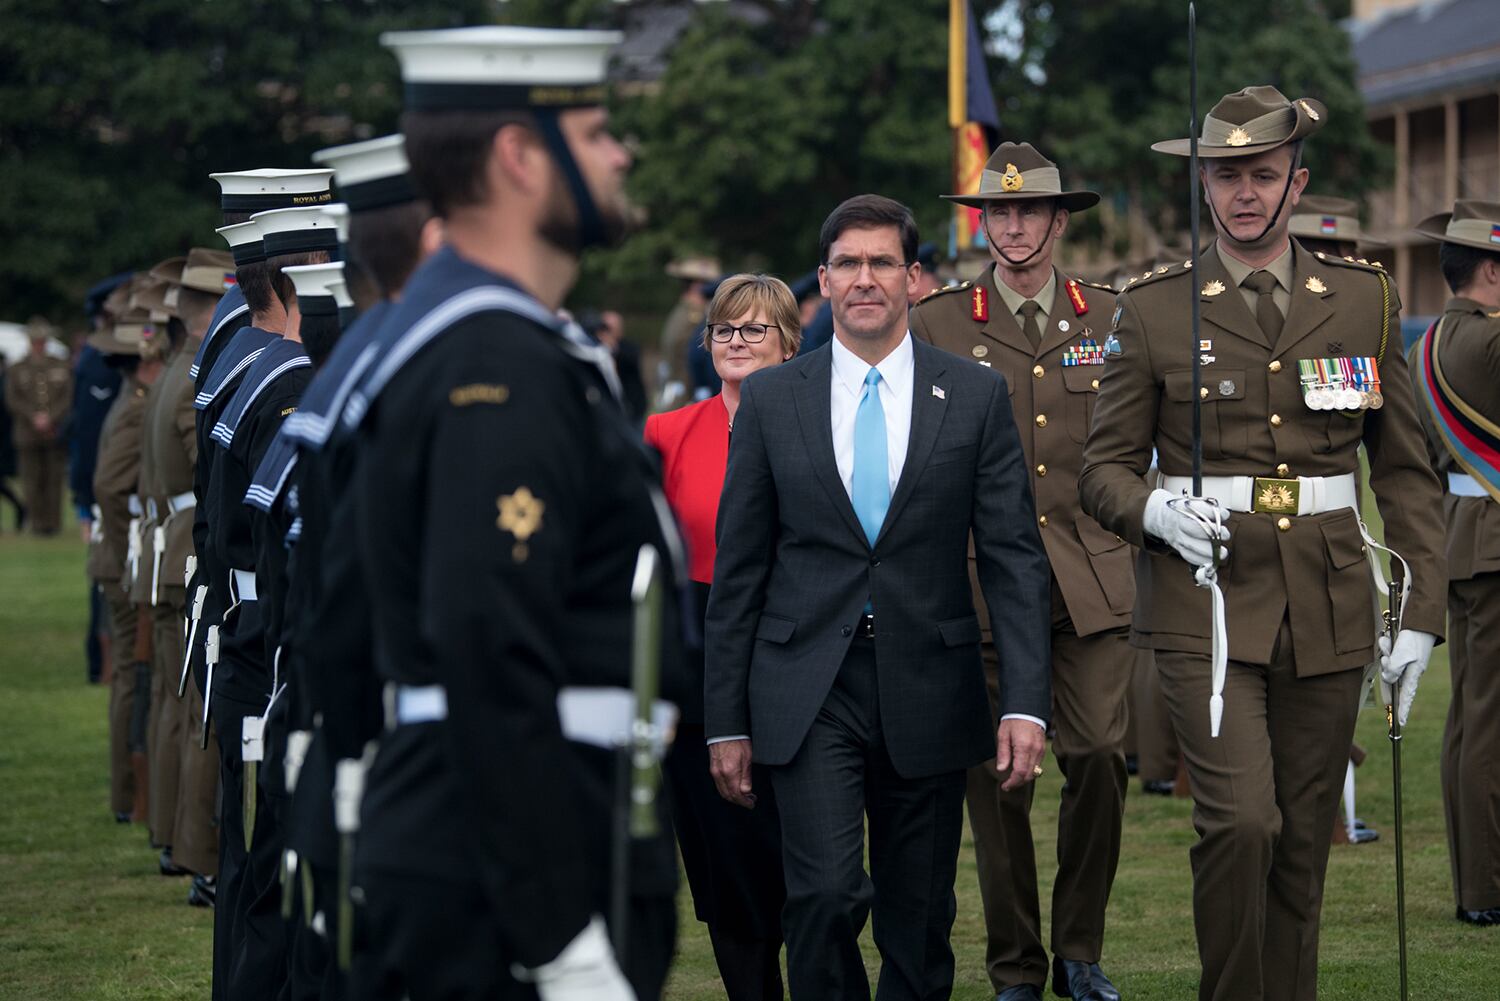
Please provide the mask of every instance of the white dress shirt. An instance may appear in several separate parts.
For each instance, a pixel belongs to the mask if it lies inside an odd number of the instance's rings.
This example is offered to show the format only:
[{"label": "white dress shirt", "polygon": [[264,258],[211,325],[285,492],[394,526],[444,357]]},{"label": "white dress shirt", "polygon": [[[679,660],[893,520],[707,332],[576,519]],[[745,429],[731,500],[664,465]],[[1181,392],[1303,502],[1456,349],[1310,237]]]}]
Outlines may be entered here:
[{"label": "white dress shirt", "polygon": [[[905,461],[910,437],[913,396],[914,358],[911,335],[909,331],[894,350],[873,367],[879,371],[881,379],[877,386],[885,420],[890,494],[894,495]],[[854,431],[856,415],[871,365],[858,357],[835,337],[832,341],[832,373],[830,391],[832,439],[839,475],[847,493],[852,497],[852,480],[854,461]]]}]

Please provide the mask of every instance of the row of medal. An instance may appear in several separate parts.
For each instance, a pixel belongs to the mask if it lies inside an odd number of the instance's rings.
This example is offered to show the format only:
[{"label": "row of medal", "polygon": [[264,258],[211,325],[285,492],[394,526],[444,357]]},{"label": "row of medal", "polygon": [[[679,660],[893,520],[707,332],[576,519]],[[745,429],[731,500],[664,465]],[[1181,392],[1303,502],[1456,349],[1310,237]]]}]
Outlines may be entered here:
[{"label": "row of medal", "polygon": [[1062,367],[1071,367],[1089,365],[1103,365],[1105,356],[1105,348],[1100,346],[1095,339],[1088,337],[1083,337],[1078,345],[1070,346],[1065,352],[1061,362]]},{"label": "row of medal", "polygon": [[1349,411],[1381,408],[1384,403],[1376,359],[1368,356],[1304,359],[1298,359],[1299,378],[1305,404],[1312,410],[1340,410]]}]

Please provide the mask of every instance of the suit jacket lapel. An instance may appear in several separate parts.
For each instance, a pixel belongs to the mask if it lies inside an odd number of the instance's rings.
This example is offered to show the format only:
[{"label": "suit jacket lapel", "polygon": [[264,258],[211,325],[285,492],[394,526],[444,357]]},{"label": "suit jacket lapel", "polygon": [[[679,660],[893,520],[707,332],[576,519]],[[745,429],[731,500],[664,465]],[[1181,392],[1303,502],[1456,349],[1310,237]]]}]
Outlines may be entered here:
[{"label": "suit jacket lapel", "polygon": [[868,546],[868,541],[855,513],[839,473],[831,435],[831,349],[826,346],[810,355],[810,363],[803,371],[803,380],[796,386],[795,400],[800,426],[814,472],[848,527]]},{"label": "suit jacket lapel", "polygon": [[[1294,264],[1290,306],[1284,327],[1273,351],[1273,357],[1280,357],[1291,352],[1292,348],[1315,331],[1335,313],[1331,299],[1335,293],[1322,276],[1323,272],[1317,258],[1293,242]],[[1316,292],[1307,286],[1311,283],[1315,287],[1322,286],[1322,292]]]},{"label": "suit jacket lapel", "polygon": [[[1244,301],[1240,290],[1221,262],[1219,249],[1216,242],[1201,258],[1199,276],[1200,316],[1204,323],[1210,323],[1222,329],[1267,348],[1271,347],[1268,339]],[[1212,295],[1205,293],[1206,288]]]},{"label": "suit jacket lapel", "polygon": [[877,546],[895,523],[926,466],[938,437],[946,410],[946,396],[950,385],[944,378],[946,353],[913,339],[914,350],[912,417],[906,458],[877,541]]}]

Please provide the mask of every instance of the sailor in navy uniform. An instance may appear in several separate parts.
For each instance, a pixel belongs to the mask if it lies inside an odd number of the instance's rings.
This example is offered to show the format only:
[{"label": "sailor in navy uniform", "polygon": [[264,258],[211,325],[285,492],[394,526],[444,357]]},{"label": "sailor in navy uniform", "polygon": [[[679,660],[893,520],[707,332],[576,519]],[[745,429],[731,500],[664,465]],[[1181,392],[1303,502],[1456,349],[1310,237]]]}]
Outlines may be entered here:
[{"label": "sailor in navy uniform", "polygon": [[[618,34],[495,27],[383,35],[402,63],[408,107],[402,123],[414,178],[443,220],[447,245],[418,270],[376,334],[385,351],[352,392],[340,420],[358,435],[349,499],[374,628],[373,668],[387,689],[388,724],[368,776],[355,867],[364,925],[351,986],[361,998],[517,996],[517,979],[530,982],[543,1000],[658,998],[670,961],[674,928],[675,857],[669,834],[630,845],[631,910],[624,956],[615,956],[602,916],[608,910],[615,755],[608,747],[626,720],[580,721],[573,710],[595,697],[606,701],[628,683],[632,574],[643,543],[680,557],[680,546],[645,450],[623,416],[610,356],[555,313],[577,273],[577,252],[624,229],[623,177],[630,157],[608,132],[603,103],[604,64]],[[685,688],[682,660],[673,641],[663,655],[663,693]],[[663,636],[677,637],[679,611],[669,601]],[[489,127],[460,130],[475,114],[489,116]]]}]

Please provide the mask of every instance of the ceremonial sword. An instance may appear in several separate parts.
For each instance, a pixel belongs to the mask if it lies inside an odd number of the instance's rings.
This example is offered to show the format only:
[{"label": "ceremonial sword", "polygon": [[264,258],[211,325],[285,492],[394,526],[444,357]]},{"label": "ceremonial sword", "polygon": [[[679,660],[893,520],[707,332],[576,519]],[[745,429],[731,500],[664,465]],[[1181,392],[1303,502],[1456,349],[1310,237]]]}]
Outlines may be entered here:
[{"label": "ceremonial sword", "polygon": [[[1399,958],[1400,998],[1404,1001],[1408,1000],[1408,974],[1405,908],[1402,808],[1402,780],[1401,757],[1402,728],[1398,717],[1400,698],[1400,680],[1388,686],[1385,710],[1392,753],[1392,768],[1394,803],[1394,839]],[[1388,608],[1384,614],[1386,631],[1392,650],[1400,627],[1402,582],[1394,579],[1387,582],[1388,594]]]}]

